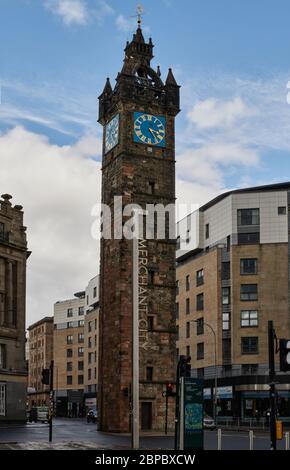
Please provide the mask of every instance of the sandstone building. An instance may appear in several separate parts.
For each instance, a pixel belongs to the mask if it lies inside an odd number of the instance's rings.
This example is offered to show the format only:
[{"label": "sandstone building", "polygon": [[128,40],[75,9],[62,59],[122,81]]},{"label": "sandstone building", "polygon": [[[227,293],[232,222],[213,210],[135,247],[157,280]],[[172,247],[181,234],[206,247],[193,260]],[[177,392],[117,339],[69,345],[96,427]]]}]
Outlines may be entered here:
[{"label": "sandstone building", "polygon": [[26,228],[23,224],[23,215],[22,206],[18,205],[12,206],[10,194],[3,194],[0,201],[0,421],[26,421],[26,413],[27,371],[25,357],[25,314],[26,292],[26,262],[30,253],[27,249]]},{"label": "sandstone building", "polygon": [[[290,338],[289,258],[290,248],[289,230],[290,182],[233,191],[220,195],[178,223],[177,281],[176,311],[179,334],[176,353],[191,355],[194,374],[205,379],[204,397],[207,411],[212,412],[215,370],[214,349],[216,337],[218,386],[217,391],[217,411],[220,416],[253,417],[257,410],[261,416],[269,406],[268,349],[267,322],[272,319],[278,338]],[[278,405],[280,416],[290,416],[290,374],[279,373],[279,355],[276,354]]]},{"label": "sandstone building", "polygon": [[[179,88],[170,68],[165,82],[162,81],[160,68],[152,69],[153,48],[152,39],[145,43],[140,24],[131,42],[126,43],[124,62],[113,89],[108,78],[99,100],[99,121],[104,128],[102,172],[102,202],[113,208],[115,196],[122,197],[122,207],[132,203],[139,204],[144,210],[146,203],[175,204],[175,144],[174,121],[179,109]],[[117,239],[113,234],[111,239],[105,237],[101,239],[100,286],[100,337],[99,360],[99,403],[100,429],[104,431],[128,432],[130,428],[130,389],[132,381],[132,241],[124,238]],[[140,341],[140,423],[142,429],[164,430],[165,400],[162,396],[166,383],[175,380],[175,240],[166,233],[164,238],[145,240],[148,265],[146,286],[147,304],[139,332],[146,341]],[[121,227],[129,218],[122,215],[113,215],[112,228],[121,220]],[[170,426],[174,426],[174,405],[170,400],[169,419]]]},{"label": "sandstone building", "polygon": [[50,402],[49,397],[49,386],[42,384],[42,370],[50,367],[51,362],[53,358],[53,332],[54,326],[53,321],[53,317],[45,317],[28,327],[29,338],[28,339],[28,349],[29,353],[28,360],[29,367],[28,368],[28,392],[29,410],[33,404],[38,405],[49,405]]}]

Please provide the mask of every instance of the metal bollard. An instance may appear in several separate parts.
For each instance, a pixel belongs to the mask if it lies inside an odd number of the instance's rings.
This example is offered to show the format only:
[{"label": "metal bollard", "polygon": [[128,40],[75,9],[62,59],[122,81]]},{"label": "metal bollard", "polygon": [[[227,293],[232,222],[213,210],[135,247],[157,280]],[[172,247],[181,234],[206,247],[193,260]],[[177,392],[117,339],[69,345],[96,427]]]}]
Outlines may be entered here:
[{"label": "metal bollard", "polygon": [[217,435],[218,441],[218,450],[221,450],[222,446],[222,435],[221,430],[219,427]]},{"label": "metal bollard", "polygon": [[285,450],[289,450],[289,432],[286,432],[285,435]]},{"label": "metal bollard", "polygon": [[254,435],[253,430],[250,430],[249,433],[249,440],[250,450],[254,450]]}]

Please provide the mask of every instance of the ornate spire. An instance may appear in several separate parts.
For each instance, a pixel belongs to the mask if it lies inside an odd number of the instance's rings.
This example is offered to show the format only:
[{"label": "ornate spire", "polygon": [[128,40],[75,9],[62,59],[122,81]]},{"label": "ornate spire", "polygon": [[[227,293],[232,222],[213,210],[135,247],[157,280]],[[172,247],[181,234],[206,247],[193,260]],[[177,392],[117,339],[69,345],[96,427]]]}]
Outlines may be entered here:
[{"label": "ornate spire", "polygon": [[166,81],[166,85],[177,86],[178,86],[176,81],[172,72],[172,70],[170,67],[169,69]]},{"label": "ornate spire", "polygon": [[109,77],[107,77],[104,89],[103,90],[102,95],[110,95],[112,92],[112,88],[111,86]]},{"label": "ornate spire", "polygon": [[157,76],[160,77],[161,77],[161,73],[160,66],[159,64],[157,67]]}]

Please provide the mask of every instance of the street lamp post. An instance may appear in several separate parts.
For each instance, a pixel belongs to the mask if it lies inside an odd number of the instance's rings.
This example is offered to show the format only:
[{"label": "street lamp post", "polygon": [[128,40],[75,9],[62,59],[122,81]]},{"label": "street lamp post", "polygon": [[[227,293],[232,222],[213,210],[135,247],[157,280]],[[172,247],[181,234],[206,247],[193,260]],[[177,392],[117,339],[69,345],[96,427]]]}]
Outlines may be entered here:
[{"label": "street lamp post", "polygon": [[[217,346],[216,333],[211,325],[203,321],[203,325],[207,326],[212,331],[214,339],[214,365],[215,369],[214,386],[213,405],[213,416],[215,424],[216,426],[217,424]],[[198,320],[192,320],[193,322],[198,323]]]}]

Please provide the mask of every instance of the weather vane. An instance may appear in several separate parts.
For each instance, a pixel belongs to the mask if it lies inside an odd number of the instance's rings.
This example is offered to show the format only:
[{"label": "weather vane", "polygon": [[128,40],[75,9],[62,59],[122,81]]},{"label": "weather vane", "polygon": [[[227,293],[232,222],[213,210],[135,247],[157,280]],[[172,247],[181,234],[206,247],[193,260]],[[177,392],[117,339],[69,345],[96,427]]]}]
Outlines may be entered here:
[{"label": "weather vane", "polygon": [[138,4],[137,7],[137,15],[138,21],[137,19],[138,27],[139,28],[141,28],[142,16],[144,10],[143,9],[142,5],[140,4]]}]

